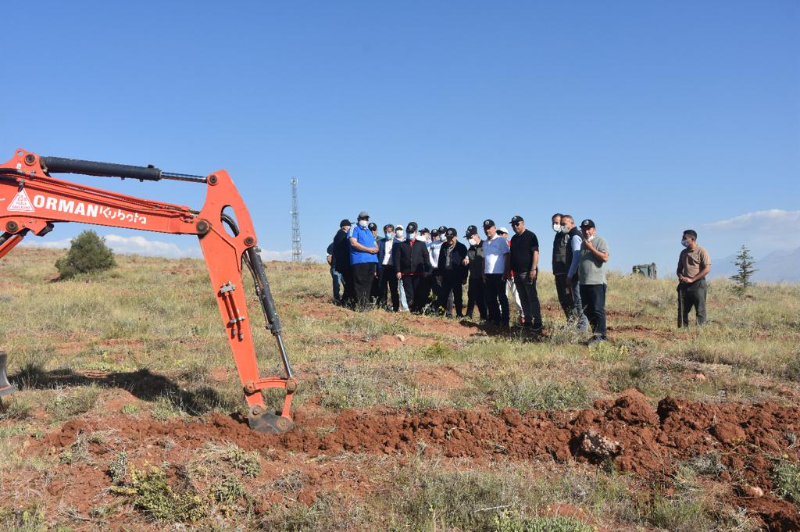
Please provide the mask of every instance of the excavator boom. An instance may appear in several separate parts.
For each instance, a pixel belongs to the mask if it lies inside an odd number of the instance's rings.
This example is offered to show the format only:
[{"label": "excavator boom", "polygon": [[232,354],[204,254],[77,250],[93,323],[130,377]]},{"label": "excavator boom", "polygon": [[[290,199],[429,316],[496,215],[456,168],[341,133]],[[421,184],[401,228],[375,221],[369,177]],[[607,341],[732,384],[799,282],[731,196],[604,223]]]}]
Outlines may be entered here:
[{"label": "excavator boom", "polygon": [[[251,428],[260,432],[279,433],[292,429],[291,402],[297,386],[282,337],[282,330],[259,251],[257,239],[250,215],[228,172],[221,170],[204,177],[164,172],[157,168],[41,156],[21,149],[16,151],[13,158],[0,166],[0,259],[30,234],[43,236],[51,231],[57,223],[78,222],[96,225],[174,234],[196,235],[199,239],[218,306],[241,382],[249,413],[248,418]],[[167,179],[206,185],[206,200],[200,212],[184,206],[142,199],[54,178],[51,174],[66,173],[156,181]],[[284,372],[282,376],[260,377],[242,279],[244,265],[250,270],[268,330],[274,336]],[[285,399],[280,409],[274,413],[265,406],[262,392],[267,387],[285,390]],[[15,391],[6,378],[5,353],[0,352],[0,396]]]}]

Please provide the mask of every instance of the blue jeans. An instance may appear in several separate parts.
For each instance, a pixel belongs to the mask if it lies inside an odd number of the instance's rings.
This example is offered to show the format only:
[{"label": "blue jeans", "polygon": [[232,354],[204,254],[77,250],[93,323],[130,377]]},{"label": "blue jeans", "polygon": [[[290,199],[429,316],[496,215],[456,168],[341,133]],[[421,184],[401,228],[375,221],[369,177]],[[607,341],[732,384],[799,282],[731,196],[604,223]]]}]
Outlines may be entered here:
[{"label": "blue jeans", "polygon": [[341,301],[340,292],[340,286],[343,282],[342,275],[331,266],[330,271],[332,279],[333,297],[334,301],[338,302]]},{"label": "blue jeans", "polygon": [[569,322],[577,322],[577,328],[582,332],[587,332],[588,328],[588,320],[583,310],[583,306],[579,284],[577,275],[575,275],[571,284],[572,299],[572,303],[569,309]]},{"label": "blue jeans", "polygon": [[605,310],[606,292],[606,284],[598,285],[580,285],[580,294],[584,307],[584,312],[588,320],[591,325],[594,336],[606,340],[606,314]]}]

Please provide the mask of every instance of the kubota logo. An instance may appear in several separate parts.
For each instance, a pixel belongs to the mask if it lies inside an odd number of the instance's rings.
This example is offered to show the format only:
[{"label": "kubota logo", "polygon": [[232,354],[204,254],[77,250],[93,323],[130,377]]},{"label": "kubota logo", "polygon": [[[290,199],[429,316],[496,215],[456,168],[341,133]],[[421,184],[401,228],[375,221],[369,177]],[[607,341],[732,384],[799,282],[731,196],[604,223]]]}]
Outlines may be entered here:
[{"label": "kubota logo", "polygon": [[[60,198],[47,197],[43,195],[35,195],[33,199],[33,206],[37,208],[61,212],[95,218],[102,218],[146,225],[148,221],[146,217],[135,212],[133,213],[125,211],[119,208],[115,208],[77,201]],[[26,212],[33,212],[33,207],[32,209]]]}]

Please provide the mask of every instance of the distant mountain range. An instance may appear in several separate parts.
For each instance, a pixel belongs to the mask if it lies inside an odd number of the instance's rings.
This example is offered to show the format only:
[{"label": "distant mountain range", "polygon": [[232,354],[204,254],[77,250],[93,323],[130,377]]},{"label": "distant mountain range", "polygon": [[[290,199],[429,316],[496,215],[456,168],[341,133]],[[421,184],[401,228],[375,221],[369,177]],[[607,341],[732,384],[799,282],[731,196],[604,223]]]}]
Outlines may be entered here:
[{"label": "distant mountain range", "polygon": [[[781,250],[772,252],[760,259],[755,259],[755,267],[758,271],[753,276],[754,282],[781,282],[800,283],[800,247],[793,250]],[[735,254],[716,261],[712,260],[712,269],[711,278],[723,276],[728,277],[737,273],[737,267],[732,263],[737,259]]]}]

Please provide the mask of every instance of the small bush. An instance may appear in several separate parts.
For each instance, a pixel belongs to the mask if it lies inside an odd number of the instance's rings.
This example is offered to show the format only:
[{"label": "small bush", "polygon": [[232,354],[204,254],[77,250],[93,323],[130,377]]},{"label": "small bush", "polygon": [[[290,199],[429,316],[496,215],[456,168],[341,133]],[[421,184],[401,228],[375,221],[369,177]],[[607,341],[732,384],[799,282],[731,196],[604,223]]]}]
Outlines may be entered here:
[{"label": "small bush", "polygon": [[775,486],[775,492],[780,496],[797,504],[800,504],[800,465],[781,459],[776,464],[773,469],[772,475]]},{"label": "small bush", "polygon": [[78,388],[71,396],[61,393],[55,397],[55,399],[46,406],[46,410],[54,416],[58,420],[64,420],[77,415],[87,412],[93,408],[96,403],[102,389],[95,386]]},{"label": "small bush", "polygon": [[60,278],[66,280],[81,274],[107,270],[116,266],[113,252],[105,243],[104,239],[99,236],[92,229],[81,233],[77,238],[73,239],[67,255],[57,260],[55,266],[60,274]]},{"label": "small bush", "polygon": [[248,452],[234,445],[232,445],[228,450],[226,457],[226,460],[230,462],[232,466],[239,470],[245,475],[255,477],[261,472],[261,466],[258,453],[256,451]]},{"label": "small bush", "polygon": [[113,487],[112,491],[118,494],[130,496],[133,500],[134,504],[156,521],[193,522],[198,520],[207,514],[208,508],[203,498],[191,489],[187,489],[182,493],[176,493],[167,481],[167,475],[165,471],[154,466],[148,471],[139,471],[131,466],[130,471],[130,482],[122,487]]},{"label": "small bush", "polygon": [[565,516],[541,516],[529,518],[521,518],[507,512],[505,512],[495,517],[495,532],[595,532],[595,528],[571,517]]}]

